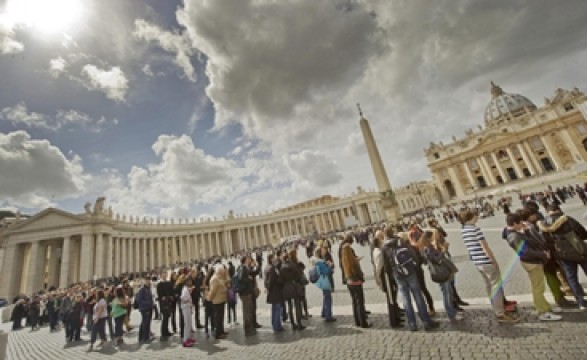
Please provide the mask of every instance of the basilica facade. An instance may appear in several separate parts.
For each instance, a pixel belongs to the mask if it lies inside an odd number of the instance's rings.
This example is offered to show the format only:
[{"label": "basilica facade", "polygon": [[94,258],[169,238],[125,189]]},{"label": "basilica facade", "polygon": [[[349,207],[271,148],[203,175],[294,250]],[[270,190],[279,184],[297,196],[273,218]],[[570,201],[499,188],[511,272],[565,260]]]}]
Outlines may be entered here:
[{"label": "basilica facade", "polygon": [[439,189],[445,201],[460,198],[490,190],[508,186],[522,188],[528,180],[553,174],[566,176],[587,160],[587,153],[584,146],[587,142],[587,96],[577,88],[571,90],[557,89],[552,97],[545,98],[544,105],[538,107],[524,96],[506,92],[499,86],[491,82],[491,99],[484,112],[484,124],[478,126],[477,130],[467,129],[463,137],[453,136],[451,143],[431,142],[425,153],[435,186]]}]

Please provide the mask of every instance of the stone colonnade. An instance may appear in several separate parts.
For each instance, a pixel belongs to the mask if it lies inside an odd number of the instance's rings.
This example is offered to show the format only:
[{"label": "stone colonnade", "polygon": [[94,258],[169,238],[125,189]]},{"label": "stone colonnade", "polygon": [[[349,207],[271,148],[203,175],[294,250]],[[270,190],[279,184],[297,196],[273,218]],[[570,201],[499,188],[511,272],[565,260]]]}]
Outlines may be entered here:
[{"label": "stone colonnade", "polygon": [[[345,229],[349,217],[355,218],[361,226],[385,220],[383,211],[378,201],[359,202],[349,201],[343,206],[327,206],[316,209],[309,209],[255,216],[233,218],[221,221],[211,221],[192,224],[161,225],[149,224],[132,224],[115,221],[99,216],[90,216],[81,220],[83,227],[63,224],[58,232],[50,230],[45,232],[35,229],[34,233],[26,234],[26,223],[18,234],[5,234],[4,255],[2,271],[10,277],[4,276],[0,288],[0,296],[13,296],[19,293],[31,294],[38,290],[52,287],[63,288],[73,283],[109,277],[125,273],[148,271],[156,268],[177,266],[183,263],[227,255],[265,245],[273,245],[276,240],[293,235],[309,236],[315,233],[325,233]],[[378,194],[373,193],[372,199],[378,199]],[[33,217],[29,226],[35,225]]]}]

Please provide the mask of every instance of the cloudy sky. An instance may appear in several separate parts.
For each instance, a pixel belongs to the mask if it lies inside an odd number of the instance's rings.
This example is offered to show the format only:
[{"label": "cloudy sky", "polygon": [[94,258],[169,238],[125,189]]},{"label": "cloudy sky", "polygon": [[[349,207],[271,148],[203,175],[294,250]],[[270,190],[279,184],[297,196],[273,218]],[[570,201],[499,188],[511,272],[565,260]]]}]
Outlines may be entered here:
[{"label": "cloudy sky", "polygon": [[32,213],[49,205],[80,213],[85,202],[104,194],[114,211],[128,215],[178,217],[221,216],[231,209],[238,213],[263,212],[323,194],[346,195],[360,185],[368,189],[376,187],[359,128],[356,103],[360,103],[373,130],[394,187],[430,177],[422,149],[431,141],[446,140],[482,123],[483,111],[490,98],[489,84],[492,79],[506,91],[523,94],[539,105],[559,87],[587,89],[587,2],[583,0],[437,0],[347,0],[321,1],[299,0],[188,0],[182,1],[0,0],[0,207]]}]

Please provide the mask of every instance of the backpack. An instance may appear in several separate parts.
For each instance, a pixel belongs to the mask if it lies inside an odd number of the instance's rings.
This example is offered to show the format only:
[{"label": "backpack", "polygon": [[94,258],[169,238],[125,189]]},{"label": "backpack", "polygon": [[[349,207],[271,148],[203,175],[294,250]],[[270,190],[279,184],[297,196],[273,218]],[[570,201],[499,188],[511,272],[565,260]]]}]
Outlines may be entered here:
[{"label": "backpack", "polygon": [[311,283],[316,283],[320,277],[318,273],[316,265],[308,270],[308,278]]},{"label": "backpack", "polygon": [[243,270],[242,266],[239,266],[239,267],[235,273],[231,281],[231,286],[234,291],[239,294],[247,290],[248,286],[247,280],[243,278]]},{"label": "backpack", "polygon": [[400,277],[407,277],[414,273],[415,273],[416,262],[412,254],[408,248],[404,246],[401,246],[396,248],[392,249],[392,259],[394,263],[396,272]]}]

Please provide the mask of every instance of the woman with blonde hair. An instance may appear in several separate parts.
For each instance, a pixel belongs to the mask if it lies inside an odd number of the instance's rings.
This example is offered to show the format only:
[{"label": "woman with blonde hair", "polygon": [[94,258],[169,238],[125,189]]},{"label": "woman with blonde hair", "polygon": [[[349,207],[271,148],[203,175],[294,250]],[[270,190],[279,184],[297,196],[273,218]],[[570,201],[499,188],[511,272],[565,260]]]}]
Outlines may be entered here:
[{"label": "woman with blonde hair", "polygon": [[[421,250],[420,240],[415,241],[410,237],[408,232],[400,232],[398,235],[405,245],[413,250],[412,252],[415,256],[414,257],[417,266],[415,267],[416,273],[420,287],[421,291],[425,298],[428,306],[428,312],[431,317],[435,316],[434,302],[430,293],[427,288],[424,273],[422,266],[423,262],[424,262],[422,257]],[[420,235],[419,240],[424,236]]]},{"label": "woman with blonde hair", "polygon": [[[431,231],[424,231],[424,232],[420,239],[420,247],[424,257],[428,263],[430,267],[435,266],[447,266],[447,260],[444,255],[444,249],[434,238],[434,233]],[[438,282],[443,296],[443,304],[448,317],[452,321],[463,319],[461,315],[457,314],[457,311],[454,306],[454,301],[450,282],[455,274],[453,273],[444,281]]]}]

